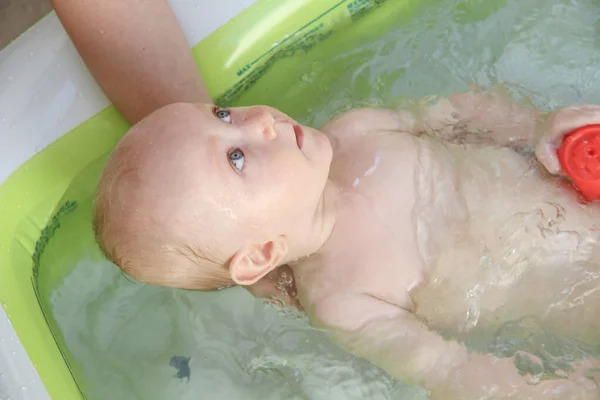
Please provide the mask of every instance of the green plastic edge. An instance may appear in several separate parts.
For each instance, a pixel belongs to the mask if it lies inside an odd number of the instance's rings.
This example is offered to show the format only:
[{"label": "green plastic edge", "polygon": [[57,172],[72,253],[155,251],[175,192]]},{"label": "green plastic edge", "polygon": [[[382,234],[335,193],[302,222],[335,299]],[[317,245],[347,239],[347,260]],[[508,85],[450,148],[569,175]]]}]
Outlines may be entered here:
[{"label": "green plastic edge", "polygon": [[[42,229],[51,221],[59,200],[71,182],[90,162],[108,153],[130,127],[113,106],[109,106],[69,132],[27,161],[0,186],[0,210],[2,217],[0,228],[0,301],[29,357],[51,397],[63,400],[80,399],[84,397],[73,378],[49,329],[37,301],[32,283],[32,257]],[[245,87],[250,85],[263,74],[270,60],[280,54],[278,50],[295,43],[302,45],[313,40],[322,40],[337,26],[350,23],[357,14],[384,2],[380,0],[313,0],[298,7],[298,1],[261,0],[244,11],[194,47],[192,51],[211,93],[218,103],[228,103]],[[240,40],[250,37],[254,40],[245,48],[240,47]],[[273,46],[273,38],[279,38],[279,43]],[[239,55],[235,60],[231,60],[231,54]],[[353,15],[349,11],[349,7],[353,8]]]}]

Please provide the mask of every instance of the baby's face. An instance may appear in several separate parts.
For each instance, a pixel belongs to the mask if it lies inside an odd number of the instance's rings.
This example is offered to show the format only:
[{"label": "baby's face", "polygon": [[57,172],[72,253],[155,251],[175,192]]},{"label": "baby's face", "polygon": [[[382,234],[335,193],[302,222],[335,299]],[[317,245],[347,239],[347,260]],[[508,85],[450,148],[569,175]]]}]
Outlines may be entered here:
[{"label": "baby's face", "polygon": [[[206,243],[223,257],[230,257],[232,252],[248,241],[258,242],[270,239],[274,235],[285,235],[293,239],[295,234],[301,235],[306,225],[312,223],[327,181],[332,155],[330,140],[322,133],[309,127],[302,126],[278,110],[263,106],[223,109],[210,105],[177,104],[167,107],[147,121],[149,128],[135,133],[136,149],[135,157],[139,157],[140,176],[143,182],[153,182],[137,194],[148,202],[151,219],[172,226],[182,236],[192,236],[198,242]],[[230,245],[223,245],[225,239]]]}]

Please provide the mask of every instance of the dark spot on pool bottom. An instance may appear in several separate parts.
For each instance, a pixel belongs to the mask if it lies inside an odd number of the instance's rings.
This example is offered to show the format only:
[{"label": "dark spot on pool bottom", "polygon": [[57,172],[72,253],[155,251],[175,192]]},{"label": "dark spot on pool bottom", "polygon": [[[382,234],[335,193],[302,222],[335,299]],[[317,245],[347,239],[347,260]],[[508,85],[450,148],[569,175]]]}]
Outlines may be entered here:
[{"label": "dark spot on pool bottom", "polygon": [[189,383],[191,373],[189,365],[190,357],[178,356],[173,356],[170,361],[170,366],[174,367],[177,371],[174,377],[179,379],[183,379],[187,378]]}]

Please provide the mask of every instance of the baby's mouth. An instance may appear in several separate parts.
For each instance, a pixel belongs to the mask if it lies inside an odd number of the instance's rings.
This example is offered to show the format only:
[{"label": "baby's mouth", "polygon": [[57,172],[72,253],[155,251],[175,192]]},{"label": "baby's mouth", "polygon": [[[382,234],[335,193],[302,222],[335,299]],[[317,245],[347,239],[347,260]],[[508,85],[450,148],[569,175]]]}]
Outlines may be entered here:
[{"label": "baby's mouth", "polygon": [[300,125],[293,125],[293,127],[296,139],[297,145],[299,149],[302,149],[303,142],[304,140],[304,136],[302,128]]}]

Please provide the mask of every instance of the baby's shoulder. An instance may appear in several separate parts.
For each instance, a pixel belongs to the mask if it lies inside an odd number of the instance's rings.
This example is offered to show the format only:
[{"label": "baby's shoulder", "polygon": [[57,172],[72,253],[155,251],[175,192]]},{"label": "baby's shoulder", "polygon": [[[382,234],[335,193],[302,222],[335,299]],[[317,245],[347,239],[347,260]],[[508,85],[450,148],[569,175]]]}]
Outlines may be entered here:
[{"label": "baby's shoulder", "polygon": [[377,320],[388,320],[398,316],[406,314],[411,312],[398,306],[385,301],[373,296],[360,293],[351,293],[343,291],[332,295],[321,298],[319,302],[313,306],[311,316],[317,324],[336,331],[359,332],[367,325],[371,322]]},{"label": "baby's shoulder", "polygon": [[413,121],[410,121],[400,113],[390,109],[378,108],[361,108],[349,111],[336,117],[322,127],[322,131],[329,135],[330,137],[338,139],[345,139],[363,136],[374,132],[385,131],[411,131]]}]

